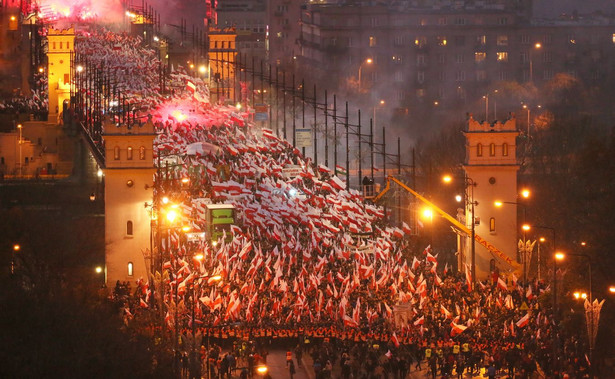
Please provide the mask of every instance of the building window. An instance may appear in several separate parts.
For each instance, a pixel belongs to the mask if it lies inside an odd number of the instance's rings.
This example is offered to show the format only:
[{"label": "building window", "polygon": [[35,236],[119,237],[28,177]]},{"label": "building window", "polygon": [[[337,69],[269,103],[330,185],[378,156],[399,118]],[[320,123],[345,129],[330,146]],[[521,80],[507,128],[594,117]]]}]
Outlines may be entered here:
[{"label": "building window", "polygon": [[425,64],[425,56],[424,54],[420,54],[416,56],[417,62],[417,66],[424,66]]},{"label": "building window", "polygon": [[133,158],[133,148],[129,146],[127,149],[127,160],[132,160]]},{"label": "building window", "polygon": [[403,72],[399,71],[396,71],[394,75],[394,80],[397,82],[402,82],[404,81],[404,77]]},{"label": "building window", "polygon": [[456,18],[455,21],[455,25],[466,25],[466,19],[464,18]]},{"label": "building window", "polygon": [[460,64],[464,63],[464,55],[462,54],[456,54],[456,63]]},{"label": "building window", "polygon": [[475,62],[478,63],[485,61],[486,57],[486,52],[475,52]]},{"label": "building window", "polygon": [[496,231],[496,227],[495,218],[493,217],[491,217],[489,226],[490,228],[490,232],[493,233]]},{"label": "building window", "polygon": [[508,23],[508,18],[504,17],[502,17],[498,19],[498,24],[501,25],[507,25]]},{"label": "building window", "polygon": [[455,45],[458,46],[465,46],[465,36],[456,36],[454,37]]},{"label": "building window", "polygon": [[447,19],[444,17],[442,17],[438,19],[438,25],[447,25]]},{"label": "building window", "polygon": [[479,45],[483,46],[486,45],[486,35],[478,35],[476,39],[476,43]]},{"label": "building window", "polygon": [[529,61],[529,54],[525,52],[521,52],[520,55],[520,59],[521,63],[528,63]]},{"label": "building window", "polygon": [[142,145],[139,149],[139,159],[141,160],[145,160],[145,147],[143,146]]},{"label": "building window", "polygon": [[615,33],[613,33],[612,36],[612,41],[615,45]]},{"label": "building window", "polygon": [[120,149],[117,145],[115,148],[114,146],[114,160],[119,160],[120,158]]},{"label": "building window", "polygon": [[372,36],[370,36],[369,39],[369,47],[375,47],[376,45],[376,37]]},{"label": "building window", "polygon": [[506,35],[498,35],[497,38],[497,45],[500,46],[507,46],[508,44],[508,36]]},{"label": "building window", "polygon": [[504,156],[508,156],[508,145],[507,143],[503,143],[502,148],[502,155]]},{"label": "building window", "polygon": [[478,157],[482,157],[483,154],[482,153],[483,147],[481,143],[478,143],[476,147],[476,154]]},{"label": "building window", "polygon": [[347,37],[346,42],[346,46],[349,47],[353,47],[353,42],[352,37],[348,36],[350,37]]},{"label": "building window", "polygon": [[128,262],[127,268],[128,270],[128,276],[133,276],[134,274],[134,267],[132,262]]},{"label": "building window", "polygon": [[427,44],[427,38],[423,36],[420,36],[415,39],[415,45],[421,48],[426,46]]},{"label": "building window", "polygon": [[425,95],[425,90],[421,88],[416,90],[416,96],[419,98],[423,98]]},{"label": "building window", "polygon": [[477,70],[476,73],[476,80],[480,82],[483,81],[487,80],[487,74],[485,70]]},{"label": "building window", "polygon": [[425,76],[425,72],[423,71],[418,71],[417,74],[417,82],[420,84],[424,83]]},{"label": "building window", "polygon": [[392,59],[393,63],[398,64],[402,64],[402,56],[400,55],[396,55],[392,56]]},{"label": "building window", "polygon": [[521,40],[521,44],[530,44],[530,36],[528,35],[521,35],[520,40]]},{"label": "building window", "polygon": [[129,236],[133,236],[133,222],[131,221],[127,221],[126,226],[126,235]]},{"label": "building window", "polygon": [[495,149],[495,145],[496,144],[492,143],[490,145],[490,156],[495,156],[496,148]]},{"label": "building window", "polygon": [[438,63],[443,64],[447,63],[446,62],[446,54],[437,54]]},{"label": "building window", "polygon": [[404,42],[404,37],[401,35],[396,35],[394,38],[394,45],[397,46],[403,46]]},{"label": "building window", "polygon": [[455,78],[457,82],[465,81],[466,78],[465,71],[457,71],[456,74],[456,78]]},{"label": "building window", "polygon": [[500,62],[508,62],[508,52],[497,52],[497,61]]},{"label": "building window", "polygon": [[543,54],[543,62],[547,63],[551,63],[553,59],[552,54],[552,52],[545,51]]},{"label": "building window", "polygon": [[377,17],[372,17],[371,20],[371,26],[374,27],[375,27],[379,26],[379,21]]},{"label": "building window", "polygon": [[447,44],[447,40],[445,36],[437,36],[436,39],[438,46],[446,46]]}]

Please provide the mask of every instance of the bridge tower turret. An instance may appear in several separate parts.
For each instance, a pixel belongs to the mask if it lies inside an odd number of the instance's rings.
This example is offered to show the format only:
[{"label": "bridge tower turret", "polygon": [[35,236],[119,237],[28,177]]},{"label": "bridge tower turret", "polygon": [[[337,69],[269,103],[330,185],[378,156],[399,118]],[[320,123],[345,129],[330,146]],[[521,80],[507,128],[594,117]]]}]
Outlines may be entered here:
[{"label": "bridge tower turret", "polygon": [[113,286],[118,280],[132,282],[142,278],[147,281],[150,262],[149,260],[151,251],[150,238],[151,216],[147,206],[153,202],[153,185],[155,170],[154,163],[153,144],[156,136],[154,124],[149,120],[144,125],[119,125],[109,124],[105,125],[104,143],[105,143],[105,254],[106,275],[105,279],[108,286]]},{"label": "bridge tower turret", "polygon": [[75,34],[74,27],[62,30],[55,29],[51,27],[48,32],[47,36],[48,44],[48,51],[47,55],[48,59],[48,121],[56,124],[59,120],[59,115],[63,110],[68,108],[70,99],[71,71],[71,56],[74,51],[74,46]]}]

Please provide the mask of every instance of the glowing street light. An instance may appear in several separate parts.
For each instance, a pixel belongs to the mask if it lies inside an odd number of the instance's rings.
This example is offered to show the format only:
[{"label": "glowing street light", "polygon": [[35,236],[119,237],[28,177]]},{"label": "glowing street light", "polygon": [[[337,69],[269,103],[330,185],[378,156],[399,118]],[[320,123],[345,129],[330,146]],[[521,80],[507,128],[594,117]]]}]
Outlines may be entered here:
[{"label": "glowing street light", "polygon": [[361,91],[362,87],[362,69],[365,63],[366,64],[372,64],[373,62],[372,58],[367,58],[365,61],[360,64],[358,71],[358,83],[359,91]]},{"label": "glowing street light", "polygon": [[584,300],[587,298],[587,293],[583,292],[576,291],[573,293],[573,297],[577,300],[581,299]]}]

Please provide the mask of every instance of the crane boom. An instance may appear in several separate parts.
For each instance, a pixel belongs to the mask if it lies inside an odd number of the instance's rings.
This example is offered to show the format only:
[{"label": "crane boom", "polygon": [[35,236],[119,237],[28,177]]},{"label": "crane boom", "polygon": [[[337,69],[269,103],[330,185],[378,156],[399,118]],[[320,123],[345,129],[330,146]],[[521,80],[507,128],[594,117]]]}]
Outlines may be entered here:
[{"label": "crane boom", "polygon": [[[469,236],[471,235],[471,230],[430,201],[418,193],[398,179],[392,176],[388,176],[386,182],[384,189],[372,199],[375,202],[379,201],[391,188],[391,181],[397,184],[405,190],[410,193],[419,200],[427,205],[464,233]],[[517,264],[509,257],[490,243],[477,234],[475,232],[475,240],[484,247],[514,268],[517,268]]]}]

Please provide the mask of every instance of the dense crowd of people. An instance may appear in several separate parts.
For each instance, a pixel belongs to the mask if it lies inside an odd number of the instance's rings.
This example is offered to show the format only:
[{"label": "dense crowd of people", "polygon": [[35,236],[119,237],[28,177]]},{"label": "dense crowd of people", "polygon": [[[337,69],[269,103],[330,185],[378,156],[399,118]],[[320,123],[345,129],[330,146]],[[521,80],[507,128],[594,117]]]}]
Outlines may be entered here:
[{"label": "dense crowd of people", "polygon": [[[192,230],[205,231],[206,201],[234,205],[236,222],[219,241],[187,242],[179,228],[167,228],[160,247],[161,265],[151,278],[137,281],[134,293],[126,283],[118,283],[116,294],[128,323],[152,309],[164,310],[166,327],[186,336],[197,333],[223,344],[240,339],[265,339],[275,336],[300,342],[299,350],[310,349],[318,377],[327,378],[337,366],[343,378],[405,377],[405,373],[427,364],[433,374],[449,375],[489,367],[488,373],[506,372],[528,377],[535,372],[565,372],[581,377],[589,370],[582,345],[575,340],[557,341],[551,309],[539,300],[548,288],[541,282],[518,283],[512,274],[505,278],[494,274],[489,280],[474,284],[466,266],[458,273],[441,264],[429,248],[416,247],[407,224],[388,225],[383,208],[363,201],[361,193],[352,189],[328,167],[314,164],[274,131],[252,125],[247,112],[209,102],[206,84],[185,74],[180,67],[172,78],[179,90],[169,99],[162,96],[158,74],[160,67],[154,51],[142,46],[140,39],[105,31],[88,30],[79,34],[76,48],[96,65],[114,71],[127,95],[139,99],[159,133],[155,146],[159,162],[172,157],[178,163],[158,168],[155,197],[167,196],[180,205],[183,218],[191,223]],[[211,280],[219,274],[221,281]]]}]

